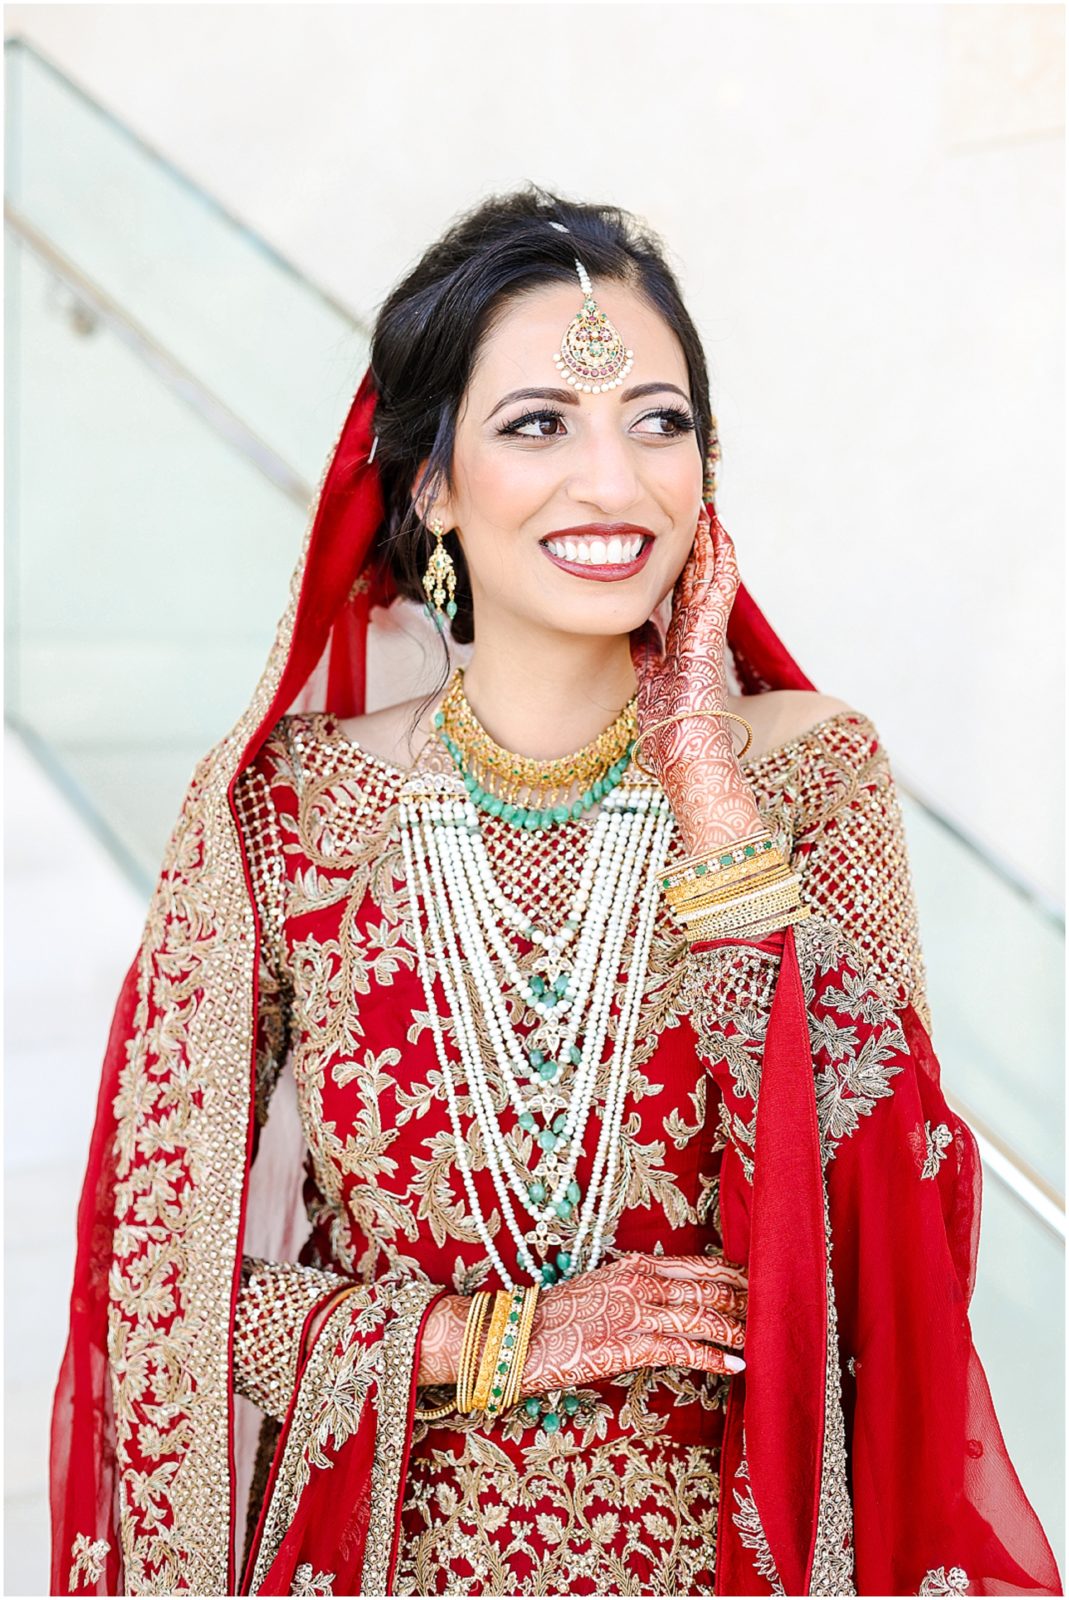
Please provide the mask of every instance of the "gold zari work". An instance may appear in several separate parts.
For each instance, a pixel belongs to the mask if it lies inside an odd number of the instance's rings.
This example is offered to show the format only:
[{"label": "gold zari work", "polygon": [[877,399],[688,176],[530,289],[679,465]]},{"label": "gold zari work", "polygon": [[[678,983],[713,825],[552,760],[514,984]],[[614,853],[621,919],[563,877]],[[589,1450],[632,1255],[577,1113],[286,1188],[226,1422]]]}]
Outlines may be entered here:
[{"label": "gold zari work", "polygon": [[[309,1219],[332,1263],[392,1294],[428,1294],[428,1251],[438,1265],[429,1278],[470,1295],[485,1280],[485,1264],[467,1260],[478,1238],[459,1192],[451,1131],[436,1131],[402,1187],[394,1148],[400,1129],[418,1128],[445,1097],[437,1064],[408,1082],[400,1068],[430,1028],[422,1008],[395,1012],[397,1047],[370,1048],[365,1025],[399,976],[415,970],[395,803],[405,772],[353,745],[330,715],[310,713],[282,718],[237,789],[257,897],[269,935],[261,955],[257,1119],[259,1123],[289,1046],[312,1178]],[[731,1382],[680,1369],[634,1373],[580,1393],[580,1411],[560,1434],[533,1428],[516,1405],[491,1429],[473,1415],[415,1426],[404,1484],[391,1483],[390,1430],[401,1439],[408,1378],[401,1301],[391,1299],[395,1335],[374,1348],[374,1360],[397,1370],[393,1399],[386,1370],[358,1371],[367,1354],[324,1332],[300,1382],[297,1417],[272,1499],[257,1573],[267,1564],[308,1468],[307,1442],[323,1422],[318,1395],[356,1362],[345,1382],[374,1397],[384,1446],[375,1469],[377,1514],[387,1526],[391,1492],[402,1494],[396,1593],[562,1593],[580,1579],[618,1593],[711,1593],[720,1487],[718,1449],[670,1439],[661,1406],[721,1412]],[[837,713],[797,739],[746,764],[765,824],[799,870],[814,913],[795,932],[806,986],[845,955],[859,982],[840,1002],[883,1027],[886,1049],[905,1047],[895,1009],[911,999],[926,1022],[923,967],[905,858],[884,852],[875,868],[856,841],[893,824],[895,803],[885,754],[871,755],[872,724],[855,713]],[[639,1102],[661,1090],[650,1068],[661,1035],[688,1023],[707,1062],[727,1060],[745,1116],[698,1079],[664,1118],[660,1140],[636,1113],[626,1118],[610,1217],[648,1216],[645,1249],[671,1251],[674,1229],[702,1227],[710,1249],[718,1245],[717,1158],[730,1139],[751,1179],[761,1054],[779,959],[745,947],[690,953],[683,930],[660,904],[628,1091]],[[247,1263],[235,1334],[235,1385],[281,1406],[298,1309],[317,1283],[303,1266]],[[487,817],[481,821],[496,878],[540,909],[547,924],[566,914],[595,812],[546,840]],[[812,1593],[853,1593],[850,1508],[835,1356],[827,1363],[825,1440]],[[824,1164],[878,1102],[898,1067],[869,1059],[859,1077],[847,1054],[824,1051],[816,1086]],[[268,1281],[276,1286],[277,1338],[258,1362],[250,1319],[272,1317]],[[640,1585],[619,1550],[624,1527],[650,1564]],[[743,1470],[733,1492],[737,1517],[750,1517],[756,1561],[763,1560]],[[385,1532],[369,1539],[365,1573],[386,1580]],[[328,1593],[331,1576],[301,1570],[301,1592]],[[451,769],[448,754],[429,742],[416,764]],[[337,932],[313,931],[312,914],[333,910]],[[476,1125],[470,1135],[473,1171],[485,1165]],[[340,1089],[353,1109],[344,1123],[336,1115]],[[345,1330],[345,1299],[327,1325]],[[829,1259],[832,1352],[837,1347]],[[504,1447],[509,1439],[524,1442],[519,1460]],[[518,1133],[516,1148],[526,1161],[533,1152]],[[667,864],[685,854],[677,834]]]}]

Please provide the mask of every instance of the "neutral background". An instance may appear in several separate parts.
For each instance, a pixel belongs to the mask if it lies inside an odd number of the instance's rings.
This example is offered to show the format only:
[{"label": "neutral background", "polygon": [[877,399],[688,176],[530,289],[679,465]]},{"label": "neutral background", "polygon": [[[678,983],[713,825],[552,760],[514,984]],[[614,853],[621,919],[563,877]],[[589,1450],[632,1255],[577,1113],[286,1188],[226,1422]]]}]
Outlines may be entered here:
[{"label": "neutral background", "polygon": [[[844,697],[875,720],[901,777],[1056,903],[1063,903],[1063,7],[1051,5],[393,5],[8,5],[4,29],[39,46],[65,73],[364,320],[454,214],[528,178],[580,199],[613,201],[637,212],[664,237],[707,346],[723,450],[718,501],[747,585],[819,689]],[[79,818],[9,735],[7,900],[6,1141],[6,1593],[43,1593],[48,1544],[43,1430],[65,1334],[75,1211],[111,1010],[146,909]],[[1006,1273],[1006,1314],[990,1375],[997,1402],[1013,1393],[1019,1345],[1042,1348],[1027,1263],[1022,1274],[991,1204],[981,1245]],[[66,975],[63,1007],[54,1004],[55,906],[81,908],[61,935]],[[177,438],[175,476],[189,469]]]},{"label": "neutral background", "polygon": [[1061,596],[1063,591],[1063,7],[1052,5],[14,5],[6,7],[5,27],[39,44],[62,68],[346,304],[367,317],[444,223],[487,193],[530,178],[580,198],[615,201],[641,214],[666,238],[706,345],[723,446],[719,511],[736,544],[743,579],[817,686],[870,714],[907,778],[1027,878],[1060,900],[1063,869]]}]

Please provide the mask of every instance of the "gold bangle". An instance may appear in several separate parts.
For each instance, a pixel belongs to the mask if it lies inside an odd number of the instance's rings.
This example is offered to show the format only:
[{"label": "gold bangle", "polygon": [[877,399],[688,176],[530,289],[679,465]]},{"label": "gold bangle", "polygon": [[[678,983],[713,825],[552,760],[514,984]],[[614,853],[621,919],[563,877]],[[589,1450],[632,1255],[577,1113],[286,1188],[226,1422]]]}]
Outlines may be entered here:
[{"label": "gold bangle", "polygon": [[[465,1347],[472,1321],[473,1302],[469,1308],[458,1363],[456,1395],[453,1401],[436,1408],[421,1409],[417,1408],[414,1412],[414,1420],[423,1421],[434,1420],[463,1409],[459,1402],[461,1390],[461,1378],[463,1373],[465,1357]],[[486,1293],[485,1298],[490,1298]]]},{"label": "gold bangle", "polygon": [[457,1408],[462,1414],[472,1410],[472,1391],[479,1358],[480,1339],[486,1311],[492,1299],[491,1291],[476,1291],[468,1311],[458,1364],[457,1385]]},{"label": "gold bangle", "polygon": [[694,880],[685,892],[678,890],[666,891],[665,898],[670,908],[676,912],[698,903],[729,899],[760,884],[777,881],[792,870],[789,862],[781,856],[773,860],[767,860],[759,867],[750,865],[729,877],[713,877],[706,881]]},{"label": "gold bangle", "polygon": [[686,920],[704,907],[722,907],[726,909],[752,900],[763,893],[773,893],[786,884],[799,881],[797,870],[785,864],[719,890],[712,888],[670,908],[679,920]]},{"label": "gold bangle", "polygon": [[747,939],[758,939],[769,933],[784,930],[791,925],[799,922],[811,915],[811,907],[802,905],[785,913],[781,912],[740,929],[725,930],[720,927],[703,928],[700,924],[695,924],[688,932],[688,942],[692,949],[700,942],[724,938],[743,937]]},{"label": "gold bangle", "polygon": [[[676,862],[664,870],[671,883],[679,882],[690,871],[702,867],[708,870],[740,863],[743,857],[735,859],[735,851],[745,851],[747,846],[752,846],[754,852],[758,852],[765,847],[766,842],[774,843],[772,831],[766,825],[751,834],[707,849]],[[726,855],[732,855],[732,861],[725,864],[722,859]]]},{"label": "gold bangle", "polygon": [[711,896],[676,911],[674,916],[686,926],[698,917],[711,917],[715,915],[734,917],[750,907],[754,907],[766,898],[777,903],[781,896],[794,894],[794,886],[797,881],[797,874],[788,872],[771,883],[763,883],[744,894],[729,894],[725,896]]},{"label": "gold bangle", "polygon": [[497,1365],[498,1353],[506,1324],[511,1295],[507,1290],[497,1290],[488,1332],[473,1396],[473,1409],[485,1410],[489,1395],[492,1377]]},{"label": "gold bangle", "polygon": [[426,1410],[417,1409],[414,1413],[414,1420],[423,1421],[435,1420],[455,1411],[455,1402],[450,1402],[440,1407]]},{"label": "gold bangle", "polygon": [[721,908],[699,912],[683,920],[683,925],[689,937],[694,926],[698,923],[705,925],[721,925],[728,931],[740,929],[757,920],[780,910],[788,910],[798,903],[797,886],[793,883],[789,883],[772,891],[762,891],[746,899]]},{"label": "gold bangle", "polygon": [[810,908],[797,900],[793,904],[757,907],[744,918],[730,920],[721,915],[697,917],[686,926],[686,937],[691,945],[699,940],[735,936],[753,938],[803,919],[810,914]]},{"label": "gold bangle", "polygon": [[770,839],[765,846],[759,846],[752,857],[719,865],[707,864],[703,870],[698,870],[702,864],[698,863],[694,870],[673,880],[669,875],[662,879],[662,888],[669,903],[693,893],[735,882],[787,861],[786,853]]},{"label": "gold bangle", "polygon": [[497,1357],[491,1372],[490,1387],[486,1403],[487,1418],[492,1419],[503,1410],[515,1359],[518,1352],[521,1315],[525,1297],[525,1290],[517,1285],[509,1294],[505,1322],[497,1350]]},{"label": "gold bangle", "polygon": [[636,753],[643,740],[659,728],[694,716],[725,717],[738,722],[746,728],[747,732],[746,742],[736,756],[738,758],[745,754],[752,742],[753,734],[752,726],[743,717],[725,710],[710,708],[696,708],[657,721],[638,735],[631,746],[631,759],[635,766],[647,777],[655,781],[659,781],[656,775],[642,764]]},{"label": "gold bangle", "polygon": [[502,1403],[502,1411],[517,1403],[520,1397],[522,1374],[526,1359],[532,1330],[539,1291],[539,1285],[531,1285],[526,1289],[520,1320],[516,1351],[508,1379],[506,1391]]}]

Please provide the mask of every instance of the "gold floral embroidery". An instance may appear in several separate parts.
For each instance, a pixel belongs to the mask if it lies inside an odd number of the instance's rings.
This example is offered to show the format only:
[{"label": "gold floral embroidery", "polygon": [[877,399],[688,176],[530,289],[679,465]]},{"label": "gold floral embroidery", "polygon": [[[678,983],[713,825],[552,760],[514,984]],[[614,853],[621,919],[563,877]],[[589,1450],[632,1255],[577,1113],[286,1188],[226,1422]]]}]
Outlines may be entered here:
[{"label": "gold floral embroidery", "polygon": [[93,1541],[88,1534],[78,1534],[74,1540],[71,1549],[72,1562],[68,1580],[68,1588],[75,1589],[84,1581],[88,1587],[98,1582],[104,1574],[106,1557],[111,1547],[109,1541],[102,1538]]},{"label": "gold floral embroidery", "polygon": [[935,1178],[942,1161],[946,1159],[947,1148],[953,1141],[953,1136],[947,1123],[939,1123],[933,1128],[929,1120],[926,1120],[924,1126],[926,1154],[921,1173],[922,1179]]},{"label": "gold floral embroidery", "polygon": [[936,1595],[943,1596],[967,1594],[970,1580],[962,1567],[954,1566],[948,1569],[941,1566],[929,1570],[925,1575],[917,1592],[921,1595]]},{"label": "gold floral embroidery", "polygon": [[[594,1585],[597,1592],[627,1595],[713,1594],[719,1490],[718,1449],[676,1442],[664,1434],[664,1418],[644,1411],[643,1399],[663,1386],[696,1399],[702,1384],[664,1369],[655,1374],[621,1375],[628,1401],[621,1407],[597,1389],[579,1389],[581,1410],[559,1433],[531,1429],[518,1406],[504,1423],[505,1437],[526,1437],[527,1445],[518,1460],[469,1415],[449,1424],[449,1443],[413,1452],[402,1510],[402,1541],[394,1592],[405,1595],[478,1593],[501,1595],[567,1593],[579,1579]],[[709,1405],[722,1404],[727,1382],[715,1379],[704,1393]],[[641,1408],[645,1426],[630,1432]]]},{"label": "gold floral embroidery", "polygon": [[290,1589],[290,1595],[306,1597],[317,1596],[333,1596],[333,1582],[336,1574],[323,1572],[313,1573],[312,1565],[306,1561],[299,1564],[295,1570],[294,1579]]},{"label": "gold floral embroidery", "polygon": [[926,993],[926,972],[901,805],[889,758],[873,721],[859,712],[830,718],[807,739],[795,773],[799,792],[792,862],[802,874],[803,899],[845,929],[857,947],[859,961],[895,1010],[912,1003],[930,1035],[931,1019]]},{"label": "gold floral embroidery", "polygon": [[[878,980],[838,924],[816,913],[795,927],[799,971],[810,1010],[809,1031],[815,1062],[819,1063],[815,1081],[818,1123],[823,1161],[833,1158],[839,1140],[856,1132],[861,1118],[870,1114],[877,1102],[894,1094],[891,1079],[904,1070],[895,1060],[909,1055],[899,1016],[889,999],[877,988]],[[866,1026],[865,1040],[859,1045],[858,1030],[832,1018],[812,1015],[813,998],[842,1016],[853,1018]],[[818,983],[818,978],[836,969],[840,970],[839,986]]]},{"label": "gold floral embroidery", "polygon": [[731,1519],[738,1530],[741,1544],[754,1552],[754,1567],[756,1572],[767,1581],[774,1595],[785,1594],[752,1491],[746,1449],[744,1428],[740,1460],[734,1475],[735,1479],[742,1482],[742,1489],[733,1486],[732,1491],[737,1507]]},{"label": "gold floral embroidery", "polygon": [[827,1333],[825,1359],[825,1419],[816,1533],[809,1593],[820,1596],[856,1595],[853,1547],[853,1509],[848,1476],[845,1423],[841,1400],[841,1377],[839,1359],[838,1319],[832,1264],[832,1236],[826,1165],[822,1170],[822,1179],[826,1258]]}]

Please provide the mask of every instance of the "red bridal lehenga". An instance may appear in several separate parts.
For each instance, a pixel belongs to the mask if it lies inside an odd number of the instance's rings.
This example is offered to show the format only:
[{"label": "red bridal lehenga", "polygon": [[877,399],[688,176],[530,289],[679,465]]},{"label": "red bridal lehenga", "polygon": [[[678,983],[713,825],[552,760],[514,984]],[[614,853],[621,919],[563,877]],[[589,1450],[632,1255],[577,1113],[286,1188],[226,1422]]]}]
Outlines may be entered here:
[{"label": "red bridal lehenga", "polygon": [[[369,640],[397,614],[374,552],[382,508],[372,446],[374,389],[366,375],[326,465],[274,645],[248,710],[194,770],[111,1026],[82,1200],[69,1338],[56,1392],[52,1433],[53,1594],[1061,1594],[1051,1550],[1008,1457],[968,1324],[981,1201],[976,1141],[941,1095],[900,808],[886,752],[866,715],[841,711],[744,765],[765,818],[800,874],[809,918],[761,941],[715,940],[693,950],[659,900],[623,1115],[608,1251],[721,1252],[749,1274],[745,1373],[721,1378],[682,1368],[638,1371],[545,1397],[536,1419],[522,1402],[489,1427],[474,1413],[418,1422],[413,1412],[449,1400],[449,1390],[416,1389],[421,1331],[438,1295],[500,1287],[469,1210],[418,963],[397,820],[404,773],[348,740],[338,720],[365,709]],[[594,812],[540,835],[481,818],[497,882],[551,924],[569,901]],[[739,691],[812,687],[742,587],[728,629]],[[481,1209],[503,1250],[508,1241],[463,1083],[460,1118]],[[635,924],[631,923],[604,1052],[611,1053]],[[521,971],[532,972],[532,945],[509,934]],[[538,1151],[519,1129],[510,1137],[534,1170]],[[457,1040],[434,973],[451,1061]],[[416,766],[450,762],[433,739]],[[525,1032],[524,1003],[512,996],[512,1025]],[[487,1037],[487,1076],[505,1101]],[[310,1342],[313,1311],[330,1311]]]}]

